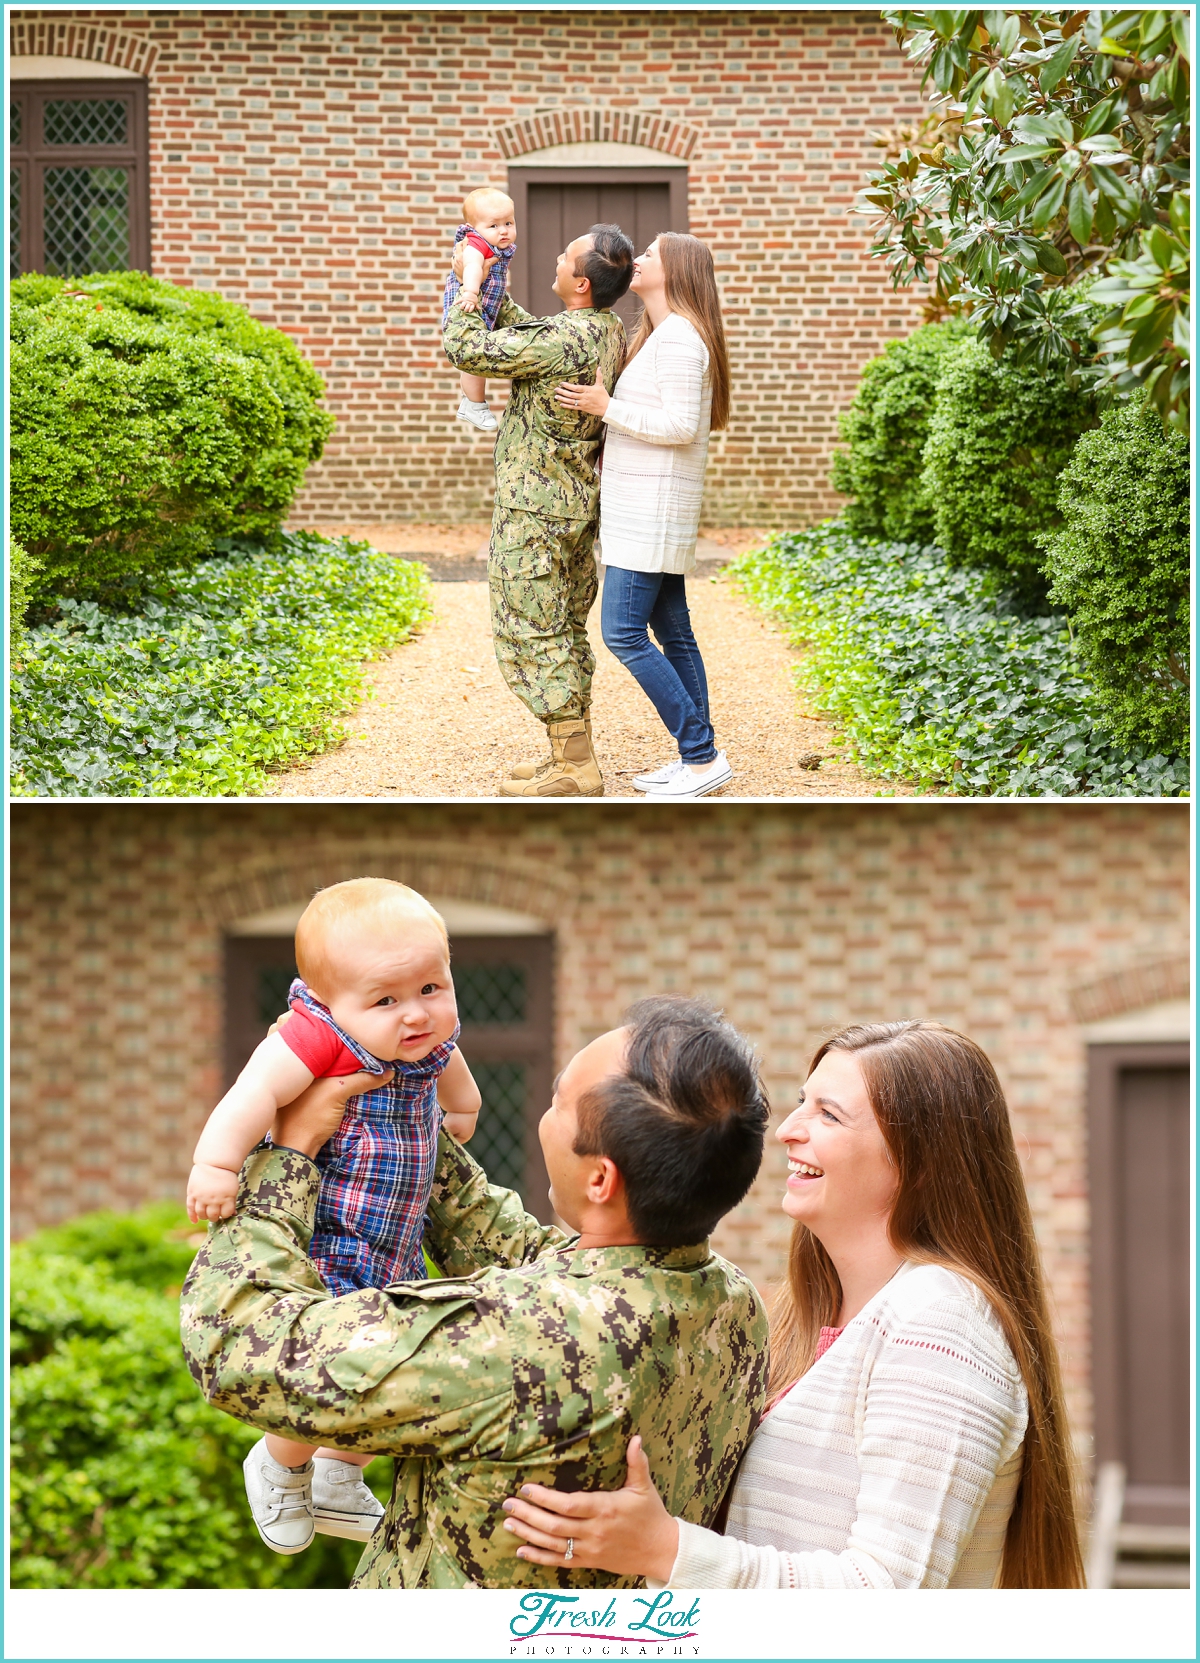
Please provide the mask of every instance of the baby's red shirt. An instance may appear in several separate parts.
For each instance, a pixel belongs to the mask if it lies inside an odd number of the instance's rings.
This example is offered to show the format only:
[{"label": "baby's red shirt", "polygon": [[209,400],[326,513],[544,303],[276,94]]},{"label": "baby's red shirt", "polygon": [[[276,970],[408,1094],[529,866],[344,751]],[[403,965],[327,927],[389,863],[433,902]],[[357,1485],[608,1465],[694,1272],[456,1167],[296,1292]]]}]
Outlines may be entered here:
[{"label": "baby's red shirt", "polygon": [[468,231],[465,240],[474,248],[481,252],[487,258],[496,257],[499,251],[477,232],[472,229]]},{"label": "baby's red shirt", "polygon": [[362,1072],[362,1065],[331,1028],[299,1004],[292,1004],[290,1019],[277,1030],[283,1040],[316,1078],[343,1076]]}]

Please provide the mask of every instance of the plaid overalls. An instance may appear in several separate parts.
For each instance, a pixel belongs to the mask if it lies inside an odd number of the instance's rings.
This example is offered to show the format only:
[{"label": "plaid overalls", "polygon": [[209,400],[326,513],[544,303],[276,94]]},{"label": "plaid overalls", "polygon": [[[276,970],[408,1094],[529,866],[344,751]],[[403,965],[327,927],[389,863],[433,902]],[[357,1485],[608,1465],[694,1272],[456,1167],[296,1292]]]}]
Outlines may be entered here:
[{"label": "plaid overalls", "polygon": [[289,989],[289,1006],[304,1008],[332,1029],[367,1070],[377,1074],[389,1067],[396,1071],[392,1083],[350,1100],[340,1128],[315,1157],[321,1177],[310,1256],[331,1293],[336,1295],[426,1277],[422,1246],[424,1223],[435,1169],[437,1138],[442,1116],[437,1100],[437,1081],[453,1051],[458,1032],[419,1061],[380,1062],[342,1030],[299,977]]}]

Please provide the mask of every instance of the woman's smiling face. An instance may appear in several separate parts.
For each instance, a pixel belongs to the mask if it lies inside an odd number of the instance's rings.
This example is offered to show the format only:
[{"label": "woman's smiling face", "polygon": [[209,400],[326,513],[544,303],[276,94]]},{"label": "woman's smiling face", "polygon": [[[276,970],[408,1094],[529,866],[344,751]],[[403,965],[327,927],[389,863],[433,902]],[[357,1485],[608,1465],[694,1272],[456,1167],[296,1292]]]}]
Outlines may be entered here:
[{"label": "woman's smiling face", "polygon": [[654,292],[663,288],[665,284],[665,276],[657,239],[656,238],[642,255],[635,257],[633,264],[633,275],[630,285],[631,292],[643,296],[649,292]]},{"label": "woman's smiling face", "polygon": [[798,1106],[775,1134],[786,1146],[790,1165],[782,1210],[809,1227],[818,1238],[843,1237],[857,1228],[889,1216],[899,1180],[869,1098],[859,1062],[853,1052],[827,1051],[802,1088]]}]

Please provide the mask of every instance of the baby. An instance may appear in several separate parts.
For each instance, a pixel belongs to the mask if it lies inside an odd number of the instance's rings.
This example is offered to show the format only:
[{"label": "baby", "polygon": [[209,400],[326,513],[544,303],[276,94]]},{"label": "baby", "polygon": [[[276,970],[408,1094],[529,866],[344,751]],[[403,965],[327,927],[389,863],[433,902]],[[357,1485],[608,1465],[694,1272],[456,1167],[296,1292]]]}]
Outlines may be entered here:
[{"label": "baby", "polygon": [[[258,1046],[232,1088],[213,1110],[196,1146],[186,1203],[191,1219],[217,1221],[233,1215],[242,1162],[269,1132],[278,1109],[296,1099],[316,1078],[394,1071],[392,1081],[350,1101],[338,1131],[316,1156],[321,1180],[309,1257],[334,1296],[424,1278],[423,1227],[434,1175],[441,1104],[447,1131],[462,1142],[474,1132],[481,1096],[455,1041],[459,1031],[446,928],[439,914],[418,894],[400,883],[363,877],[320,890],[301,917],[294,938],[299,976],[289,991],[290,1016]],[[316,1532],[366,1542],[384,1512],[361,1476],[372,1455],[319,1447],[268,1433],[250,1452],[244,1464],[247,1493],[260,1538],[277,1553],[296,1554],[309,1546]]]},{"label": "baby", "polygon": [[[481,309],[488,328],[493,330],[506,287],[509,264],[516,249],[514,205],[510,198],[495,188],[485,187],[470,192],[463,202],[463,220],[455,235],[455,247],[464,240],[462,285],[452,270],[447,278],[443,306],[443,330],[452,306],[461,293],[460,304],[471,310]],[[460,378],[461,398],[456,418],[487,432],[496,432],[498,425],[486,402],[484,377],[463,373]],[[490,271],[484,271],[487,261],[493,261]]]}]

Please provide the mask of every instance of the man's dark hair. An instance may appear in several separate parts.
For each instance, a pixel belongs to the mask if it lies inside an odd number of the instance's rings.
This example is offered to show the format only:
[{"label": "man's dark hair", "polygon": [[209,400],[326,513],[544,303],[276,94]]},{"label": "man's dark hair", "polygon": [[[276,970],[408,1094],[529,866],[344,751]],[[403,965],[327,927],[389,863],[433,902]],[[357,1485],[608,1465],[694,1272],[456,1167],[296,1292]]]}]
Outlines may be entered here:
[{"label": "man's dark hair", "polygon": [[586,235],[593,239],[592,249],[576,258],[575,275],[590,280],[593,306],[598,309],[609,308],[626,293],[632,280],[634,251],[632,241],[615,224],[599,224],[591,227]]},{"label": "man's dark hair", "polygon": [[624,1179],[630,1220],[642,1243],[673,1248],[700,1242],[747,1193],[759,1169],[770,1111],[750,1042],[703,1001],[663,996],[635,1003],[624,1019],[629,1035],[624,1073],[605,1079],[580,1099],[575,1154],[608,1156]]}]

